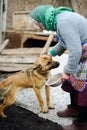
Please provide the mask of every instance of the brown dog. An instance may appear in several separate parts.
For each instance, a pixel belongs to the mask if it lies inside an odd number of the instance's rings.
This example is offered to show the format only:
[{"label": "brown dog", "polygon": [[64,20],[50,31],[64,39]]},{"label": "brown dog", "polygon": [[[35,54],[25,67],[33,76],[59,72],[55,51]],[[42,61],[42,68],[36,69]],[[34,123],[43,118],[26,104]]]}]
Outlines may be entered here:
[{"label": "brown dog", "polygon": [[[45,83],[49,76],[50,72],[50,70],[59,66],[59,62],[53,61],[51,57],[47,55],[43,54],[45,55],[42,55],[38,57],[33,65],[24,71],[22,71],[13,75],[10,76],[1,82],[0,83],[0,96],[1,100],[3,97],[3,102],[0,106],[0,116],[5,117],[7,116],[5,115],[4,114],[4,109],[14,103],[16,94],[19,89],[26,88],[33,88],[35,92],[41,107],[42,112],[47,112],[47,110],[44,105],[44,103],[41,96],[40,90],[45,84]],[[49,97],[50,95],[49,86],[45,86],[46,92],[46,97],[48,108],[53,108],[53,107],[50,102],[50,97]]]}]

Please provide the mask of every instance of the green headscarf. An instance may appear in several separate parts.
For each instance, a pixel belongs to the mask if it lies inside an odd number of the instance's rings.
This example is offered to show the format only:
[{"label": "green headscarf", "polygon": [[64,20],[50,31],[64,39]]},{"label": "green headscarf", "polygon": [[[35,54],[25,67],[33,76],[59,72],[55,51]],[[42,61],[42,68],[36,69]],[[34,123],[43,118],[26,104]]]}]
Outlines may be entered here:
[{"label": "green headscarf", "polygon": [[56,31],[56,27],[57,25],[56,20],[56,16],[57,14],[65,12],[65,11],[74,12],[71,8],[60,6],[62,7],[55,8],[50,5],[42,5],[37,7],[30,13],[30,16],[35,20],[40,23],[42,23],[43,26],[48,30]]},{"label": "green headscarf", "polygon": [[39,5],[41,6],[37,6],[32,12],[31,10],[30,16],[35,20],[40,23],[42,23],[43,26],[46,27],[45,18],[46,11],[51,7],[53,6],[49,5]]}]

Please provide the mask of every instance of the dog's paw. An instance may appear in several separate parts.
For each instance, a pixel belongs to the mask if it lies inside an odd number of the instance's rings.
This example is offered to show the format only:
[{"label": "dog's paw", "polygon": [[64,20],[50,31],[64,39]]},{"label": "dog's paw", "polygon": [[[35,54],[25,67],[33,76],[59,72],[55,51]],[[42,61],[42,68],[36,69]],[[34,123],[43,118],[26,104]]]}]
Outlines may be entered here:
[{"label": "dog's paw", "polygon": [[48,111],[42,111],[42,113],[48,113],[50,111],[46,110]]},{"label": "dog's paw", "polygon": [[7,118],[7,117],[2,111],[0,114],[1,118]]},{"label": "dog's paw", "polygon": [[54,106],[50,104],[48,107],[48,109],[55,109],[55,107]]},{"label": "dog's paw", "polygon": [[48,109],[44,109],[40,111],[43,113],[48,113],[49,112]]}]

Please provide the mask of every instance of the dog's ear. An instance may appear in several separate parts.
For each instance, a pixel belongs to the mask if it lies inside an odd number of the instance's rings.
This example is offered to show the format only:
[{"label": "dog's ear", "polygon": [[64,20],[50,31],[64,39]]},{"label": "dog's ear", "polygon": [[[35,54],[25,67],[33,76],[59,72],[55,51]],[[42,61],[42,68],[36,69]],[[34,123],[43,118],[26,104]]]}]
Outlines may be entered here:
[{"label": "dog's ear", "polygon": [[41,70],[42,68],[41,64],[37,65],[33,67],[33,71],[36,70]]},{"label": "dog's ear", "polygon": [[33,68],[25,70],[27,71],[25,72],[30,72],[36,70],[41,70],[42,68],[42,66],[40,64],[36,66],[33,66]]},{"label": "dog's ear", "polygon": [[42,67],[40,63],[38,66],[37,64],[37,66],[32,69],[34,70],[38,70],[42,69]]}]

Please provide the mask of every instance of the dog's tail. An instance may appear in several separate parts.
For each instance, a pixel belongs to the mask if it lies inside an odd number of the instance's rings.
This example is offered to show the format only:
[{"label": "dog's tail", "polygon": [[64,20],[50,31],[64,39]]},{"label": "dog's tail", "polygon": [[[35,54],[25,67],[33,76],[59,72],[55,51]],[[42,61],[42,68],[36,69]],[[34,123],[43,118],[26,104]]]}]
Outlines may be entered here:
[{"label": "dog's tail", "polygon": [[5,95],[9,92],[12,86],[12,82],[7,82],[6,80],[2,80],[4,81],[0,82],[0,100],[2,100]]}]

